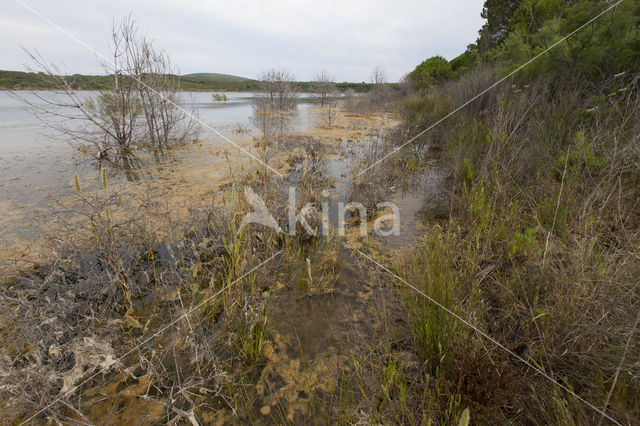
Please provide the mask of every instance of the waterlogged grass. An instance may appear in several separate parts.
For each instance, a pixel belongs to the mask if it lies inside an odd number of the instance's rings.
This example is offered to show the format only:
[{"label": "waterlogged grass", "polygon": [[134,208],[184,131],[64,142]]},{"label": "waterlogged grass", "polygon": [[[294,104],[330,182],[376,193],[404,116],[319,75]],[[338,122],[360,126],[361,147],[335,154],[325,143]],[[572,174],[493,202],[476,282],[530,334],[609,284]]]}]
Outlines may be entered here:
[{"label": "waterlogged grass", "polygon": [[[295,246],[305,240],[290,241],[291,246],[258,272],[251,269],[286,247],[270,230],[240,229],[243,207],[234,190],[224,194],[222,205],[208,211],[194,211],[193,221],[181,224],[182,240],[168,243],[158,239],[151,220],[143,214],[125,214],[118,209],[119,198],[109,188],[103,172],[103,191],[84,195],[79,177],[73,180],[80,207],[77,213],[88,219],[74,229],[73,238],[58,246],[58,261],[26,275],[30,279],[7,284],[11,291],[28,291],[53,285],[67,289],[64,295],[26,301],[14,300],[6,312],[23,311],[22,325],[7,317],[6,325],[14,329],[8,349],[14,358],[24,359],[10,369],[5,382],[14,390],[40,383],[39,389],[24,390],[45,402],[61,390],[51,379],[65,376],[64,396],[85,379],[83,374],[65,375],[63,361],[54,359],[45,366],[30,356],[36,353],[75,353],[76,363],[90,372],[103,369],[107,381],[112,380],[108,372],[126,367],[142,369],[149,374],[149,388],[137,390],[144,395],[152,388],[154,401],[164,404],[171,400],[166,416],[177,410],[196,417],[208,418],[207,410],[194,415],[193,409],[203,403],[234,407],[238,391],[233,382],[244,383],[246,371],[259,369],[264,360],[264,344],[268,337],[268,311],[264,291],[276,286],[277,281],[288,275],[287,260],[299,250]],[[70,336],[67,344],[54,336],[41,347],[30,342],[48,330],[32,325],[45,312],[49,312],[50,324],[63,331],[58,337]],[[21,400],[13,402],[13,417],[27,419],[40,405]],[[92,335],[100,335],[105,346],[81,354],[75,342]],[[79,413],[94,402],[95,396],[77,393]],[[64,313],[79,308],[85,317],[81,322],[67,320]],[[104,362],[134,349],[134,355],[115,362],[112,368],[106,368]],[[45,414],[57,417],[63,408],[54,404]],[[320,252],[310,254],[318,265],[327,264]],[[91,411],[94,421],[107,412]],[[68,294],[89,294],[69,301]],[[187,396],[170,396],[179,389]],[[30,376],[26,382],[19,377],[25,373]],[[317,283],[325,279],[318,271]]]},{"label": "waterlogged grass", "polygon": [[240,356],[244,358],[252,365],[256,365],[263,361],[263,344],[267,335],[267,321],[268,319],[266,307],[255,307],[248,304],[241,315],[236,320],[236,328],[238,336],[238,341],[237,346]]},{"label": "waterlogged grass", "polygon": [[[312,237],[299,228],[294,236],[276,234],[273,230],[256,225],[240,226],[245,213],[252,210],[237,188],[251,186],[283,224],[287,216],[280,197],[286,190],[283,180],[275,183],[261,173],[231,178],[234,184],[217,193],[211,206],[196,205],[178,222],[169,220],[172,229],[158,228],[166,213],[154,202],[123,210],[118,190],[109,186],[103,171],[101,191],[85,191],[79,177],[73,180],[78,202],[69,205],[68,212],[86,219],[68,223],[68,237],[55,240],[56,262],[38,266],[35,272],[11,270],[13,276],[25,277],[10,283],[11,291],[48,294],[31,300],[7,299],[7,312],[21,312],[22,322],[14,315],[5,322],[13,330],[7,353],[19,363],[11,365],[4,389],[36,396],[39,401],[54,401],[61,391],[57,381],[66,383],[61,399],[74,398],[75,418],[100,423],[108,413],[97,399],[103,394],[116,405],[139,397],[150,403],[154,413],[139,410],[137,414],[158,420],[193,419],[204,422],[241,422],[269,419],[285,423],[301,415],[317,423],[334,412],[315,403],[317,387],[331,381],[333,371],[324,365],[296,365],[297,359],[288,355],[288,342],[271,318],[271,301],[331,295],[338,275],[340,240],[333,235]],[[299,203],[320,201],[319,192],[331,186],[322,168],[323,156],[314,151],[314,161],[302,170]],[[62,420],[67,414],[64,404],[55,403],[38,414],[37,409],[44,405],[10,398],[10,394],[3,394],[7,416],[23,420],[34,414]],[[305,395],[301,404],[278,388],[256,391],[272,380],[285,380],[294,395]],[[93,335],[105,343],[91,354],[76,342]],[[145,379],[120,393],[125,370]],[[116,415],[117,421],[134,421],[136,410],[125,410]],[[87,384],[102,389],[97,393],[86,393],[76,386],[89,376]],[[58,333],[49,335],[51,329],[34,326],[40,323],[45,314]],[[71,375],[64,372],[75,363],[85,369]],[[51,300],[50,287],[67,289]],[[47,335],[53,336],[40,346],[32,344]],[[306,140],[301,140],[301,151],[312,148]],[[107,366],[106,362],[123,354],[128,355]],[[261,376],[273,371],[280,377]],[[54,358],[42,364],[42,356]],[[314,352],[309,355],[314,360],[320,355]],[[73,320],[79,311],[82,321]],[[273,257],[257,270],[252,269]]]}]

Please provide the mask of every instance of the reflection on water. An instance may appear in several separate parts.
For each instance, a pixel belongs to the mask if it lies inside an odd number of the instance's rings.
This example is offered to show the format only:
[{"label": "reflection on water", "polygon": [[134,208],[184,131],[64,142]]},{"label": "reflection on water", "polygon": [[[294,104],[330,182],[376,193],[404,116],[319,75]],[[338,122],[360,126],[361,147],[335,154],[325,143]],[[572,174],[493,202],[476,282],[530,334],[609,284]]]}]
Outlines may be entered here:
[{"label": "reflection on water", "polygon": [[[34,116],[23,103],[6,92],[0,92],[0,241],[8,243],[18,240],[35,238],[39,231],[29,220],[48,208],[58,199],[73,194],[73,174],[77,173],[83,183],[90,187],[99,186],[101,164],[90,155],[78,153],[65,141],[55,137],[47,127]],[[157,152],[124,159],[118,168],[110,168],[110,178],[112,182],[143,182],[155,179],[169,168],[200,161],[206,161],[212,165],[226,171],[225,161],[228,156],[212,159],[210,153],[223,150],[237,156],[243,154],[203,125],[201,136],[201,149],[190,149],[161,153]],[[182,99],[186,109],[194,109],[202,121],[236,143],[243,141],[247,146],[247,138],[259,132],[251,123],[253,93],[226,93],[228,101],[215,101],[211,92],[184,93]],[[291,130],[303,131],[312,125],[313,119],[308,107],[312,102],[310,95],[301,95],[297,118]],[[50,98],[64,95],[51,92],[39,92],[38,95]],[[38,99],[29,92],[19,92],[20,96],[33,100]],[[80,96],[94,97],[97,92],[79,92]],[[238,128],[248,129],[249,133],[237,133]]]}]

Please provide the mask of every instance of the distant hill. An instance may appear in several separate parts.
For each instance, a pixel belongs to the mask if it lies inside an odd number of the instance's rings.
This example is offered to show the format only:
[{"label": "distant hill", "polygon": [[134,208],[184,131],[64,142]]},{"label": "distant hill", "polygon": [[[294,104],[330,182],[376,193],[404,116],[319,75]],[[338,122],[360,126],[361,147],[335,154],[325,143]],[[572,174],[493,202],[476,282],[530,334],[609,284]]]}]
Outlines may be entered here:
[{"label": "distant hill", "polygon": [[188,77],[200,79],[219,81],[228,82],[241,82],[252,81],[252,79],[247,78],[238,76],[225,74],[215,73],[189,73],[191,74],[186,74],[182,77]]},{"label": "distant hill", "polygon": [[[220,91],[243,92],[255,92],[260,90],[258,81],[242,77],[224,74],[210,73],[192,73],[180,77],[182,89],[186,91]],[[63,86],[59,78],[55,78],[42,73],[0,70],[0,90],[47,90],[62,89]],[[67,81],[74,90],[107,90],[113,85],[113,75],[85,75],[75,74],[66,76]],[[356,83],[342,82],[335,85],[339,91],[353,90],[357,92],[366,92],[371,89],[371,85],[367,83]],[[300,92],[311,92],[313,88],[313,82],[296,82],[297,88]]]},{"label": "distant hill", "polygon": [[[232,75],[209,73],[197,73],[181,76],[180,78],[183,89],[189,91],[258,91],[258,81]],[[0,90],[6,90],[35,89],[40,90],[61,89],[62,85],[59,79],[40,73],[0,70]],[[84,90],[105,90],[112,86],[113,75],[84,75],[77,74],[65,77],[73,89]]]}]

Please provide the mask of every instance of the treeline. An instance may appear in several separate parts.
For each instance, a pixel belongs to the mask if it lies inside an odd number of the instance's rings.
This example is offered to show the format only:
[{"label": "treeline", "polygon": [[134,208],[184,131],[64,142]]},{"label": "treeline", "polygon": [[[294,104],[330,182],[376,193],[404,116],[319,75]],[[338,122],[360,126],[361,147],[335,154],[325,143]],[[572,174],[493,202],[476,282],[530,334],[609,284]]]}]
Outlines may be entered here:
[{"label": "treeline", "polygon": [[[54,78],[42,72],[28,72],[0,70],[0,90],[46,90],[63,89],[63,84],[61,78]],[[260,89],[258,80],[234,81],[225,81],[189,76],[181,76],[180,80],[183,89],[187,91],[218,91],[241,92],[255,92]],[[113,75],[90,75],[74,74],[66,77],[73,90],[104,90],[113,86]],[[373,86],[369,83],[342,82],[334,84],[337,91],[343,92],[351,90],[357,93],[368,92]],[[296,82],[298,92],[311,92],[314,82]]]},{"label": "treeline", "polygon": [[543,75],[556,78],[569,73],[578,75],[590,81],[601,81],[623,71],[637,71],[640,66],[640,0],[624,1],[615,7],[615,11],[589,23],[591,19],[613,6],[613,2],[599,1],[518,0],[506,1],[486,0],[481,16],[486,20],[475,43],[469,45],[464,53],[450,61],[440,56],[431,57],[417,66],[410,74],[419,90],[426,90],[439,83],[459,78],[480,63],[496,65],[503,74],[510,72],[555,44],[584,25],[588,24],[584,31],[579,31],[522,70],[519,74],[527,78]]}]

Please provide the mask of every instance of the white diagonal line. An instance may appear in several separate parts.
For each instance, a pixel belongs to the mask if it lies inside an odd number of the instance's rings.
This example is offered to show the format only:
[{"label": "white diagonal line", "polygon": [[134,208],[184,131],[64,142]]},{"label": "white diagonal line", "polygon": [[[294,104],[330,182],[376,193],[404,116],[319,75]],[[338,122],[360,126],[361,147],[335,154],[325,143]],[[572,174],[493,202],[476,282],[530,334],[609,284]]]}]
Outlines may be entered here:
[{"label": "white diagonal line", "polygon": [[[209,297],[202,301],[186,312],[159,330],[154,333],[113,361],[107,368],[117,363],[141,347],[152,339],[165,331],[216,297],[223,292],[242,280],[247,276],[263,266],[285,250],[280,250],[270,257],[244,274],[240,277]],[[58,402],[73,390],[81,386],[106,370],[106,368],[102,368],[70,389],[63,395],[58,397],[53,401],[33,414],[25,420],[20,422],[19,426],[29,421]]]},{"label": "white diagonal line", "polygon": [[519,361],[523,363],[554,383],[603,416],[620,426],[622,425],[603,411],[587,401],[543,371],[530,362],[512,351],[482,330],[448,308],[432,298],[412,284],[399,276],[375,260],[358,249],[357,252],[362,256],[371,261],[390,275],[403,283],[419,294],[423,296],[438,307],[442,309],[456,319],[475,331],[483,337],[508,353]]},{"label": "white diagonal line", "polygon": [[[258,162],[262,164],[283,179],[284,175],[261,160],[225,136],[217,130],[206,123],[202,120],[151,87],[133,75],[128,76],[132,78],[172,105],[198,122],[221,138]],[[109,64],[114,68],[114,73],[116,67],[113,61],[103,55],[95,49],[83,41],[79,39],[59,25],[52,21],[35,9],[25,3],[21,0],[14,0],[28,10],[33,13],[52,26],[60,31],[73,40],[78,43]]]},{"label": "white diagonal line", "polygon": [[529,60],[501,79],[461,105],[416,135],[406,142],[392,150],[383,157],[369,166],[365,169],[356,174],[356,178],[363,174],[398,151],[441,123],[467,106],[471,103],[491,90],[545,54],[574,35],[581,30],[601,17],[620,4],[624,0],[620,0],[584,24]]}]

